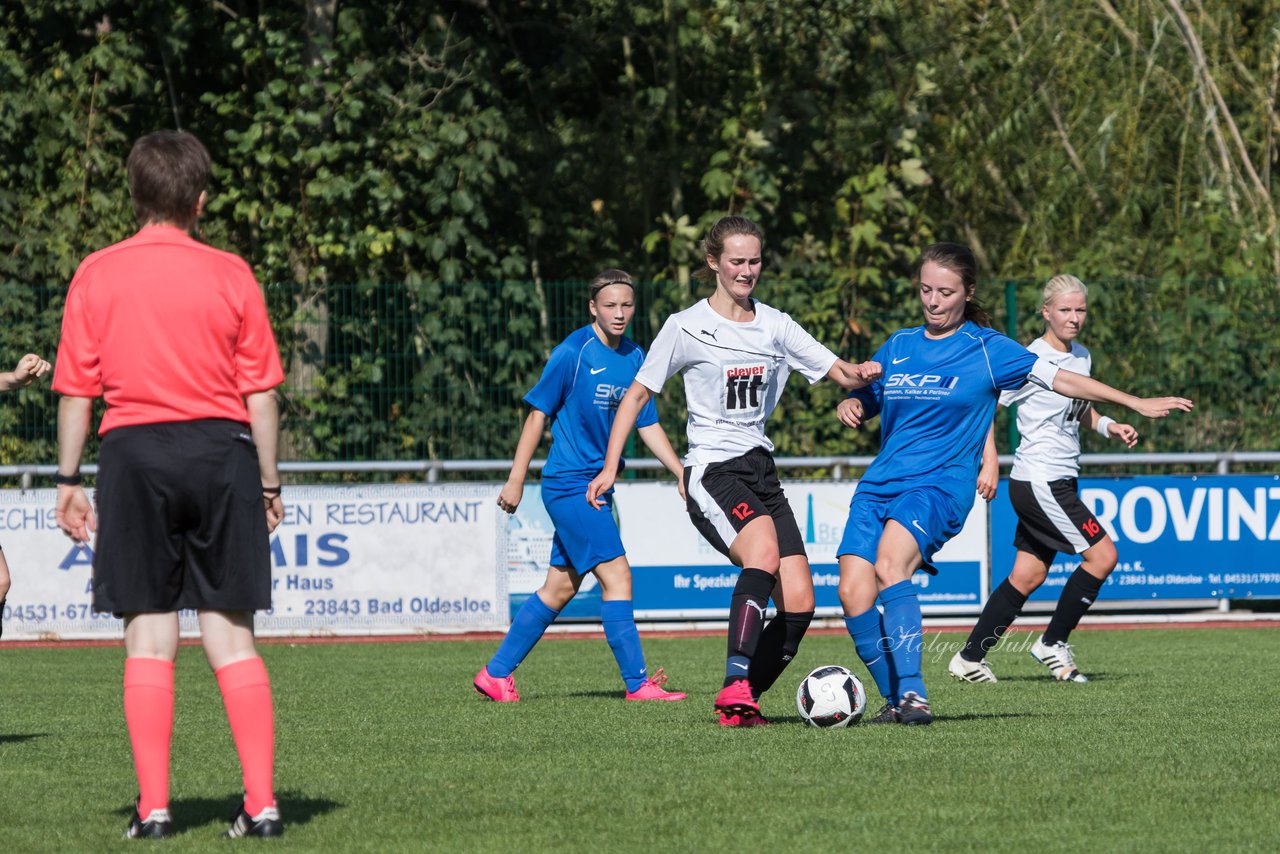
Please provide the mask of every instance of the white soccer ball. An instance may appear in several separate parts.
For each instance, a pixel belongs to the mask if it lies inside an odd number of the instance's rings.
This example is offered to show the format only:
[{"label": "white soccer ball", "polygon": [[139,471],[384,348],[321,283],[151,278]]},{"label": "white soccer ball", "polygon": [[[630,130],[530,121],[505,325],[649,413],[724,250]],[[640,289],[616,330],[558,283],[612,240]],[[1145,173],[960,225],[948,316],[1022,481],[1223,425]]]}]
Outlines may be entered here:
[{"label": "white soccer ball", "polygon": [[863,686],[856,676],[845,668],[837,665],[826,665],[813,670],[801,682],[797,691],[797,708],[803,719],[811,726],[825,728],[846,727],[856,724],[861,718],[866,708],[866,694]]}]

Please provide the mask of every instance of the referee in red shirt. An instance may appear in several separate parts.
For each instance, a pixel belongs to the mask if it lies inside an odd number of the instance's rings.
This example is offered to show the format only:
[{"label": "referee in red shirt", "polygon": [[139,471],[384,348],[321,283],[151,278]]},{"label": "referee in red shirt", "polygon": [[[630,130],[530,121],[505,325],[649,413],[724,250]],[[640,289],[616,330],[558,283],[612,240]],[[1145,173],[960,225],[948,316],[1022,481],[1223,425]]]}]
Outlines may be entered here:
[{"label": "referee in red shirt", "polygon": [[[196,609],[205,653],[218,681],[242,768],[246,796],[225,836],[279,836],[283,831],[273,789],[274,719],[268,674],[254,644],[253,611],[271,607],[270,535],[284,515],[277,464],[278,413],[274,390],[284,376],[260,287],[243,259],[198,242],[189,235],[204,208],[211,159],[200,141],[188,133],[161,131],[137,139],[127,160],[129,188],[140,232],[89,256],[80,264],[68,291],[52,387],[62,395],[58,413],[57,522],[72,539],[84,543],[97,531],[93,568],[94,609],[123,616],[125,640],[124,707],[140,791],[126,837],[169,836],[169,760],[180,609]],[[80,484],[79,464],[90,426],[93,399],[105,399],[95,511]]]}]

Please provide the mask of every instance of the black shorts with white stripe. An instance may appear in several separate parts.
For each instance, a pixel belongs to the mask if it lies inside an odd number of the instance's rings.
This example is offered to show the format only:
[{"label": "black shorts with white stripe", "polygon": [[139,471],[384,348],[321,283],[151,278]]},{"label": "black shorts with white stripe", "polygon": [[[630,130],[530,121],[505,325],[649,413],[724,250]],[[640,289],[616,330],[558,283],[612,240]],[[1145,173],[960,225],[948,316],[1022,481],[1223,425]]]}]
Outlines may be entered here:
[{"label": "black shorts with white stripe", "polygon": [[1016,548],[1034,555],[1046,564],[1050,564],[1056,553],[1079,554],[1097,543],[1108,534],[1079,497],[1076,478],[1064,478],[1059,480],[1030,482],[1011,479],[1009,485],[1011,503],[1019,519],[1013,543]]},{"label": "black shorts with white stripe", "polygon": [[756,448],[736,458],[707,465],[686,467],[684,475],[687,497],[687,509],[695,527],[710,544],[727,557],[734,538],[750,522],[763,515],[771,516],[777,533],[780,558],[805,554],[804,542],[793,513],[780,484],[773,457],[762,448]]}]

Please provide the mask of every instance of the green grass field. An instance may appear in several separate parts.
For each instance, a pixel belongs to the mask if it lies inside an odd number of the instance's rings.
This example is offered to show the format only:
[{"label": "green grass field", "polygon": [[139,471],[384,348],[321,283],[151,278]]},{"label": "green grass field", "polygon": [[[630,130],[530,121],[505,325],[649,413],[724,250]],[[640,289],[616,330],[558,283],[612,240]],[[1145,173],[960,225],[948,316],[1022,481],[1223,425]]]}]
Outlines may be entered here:
[{"label": "green grass field", "polygon": [[[726,731],[714,725],[711,701],[722,669],[723,639],[645,636],[649,666],[663,665],[690,699],[680,703],[626,703],[604,640],[547,638],[517,674],[523,700],[510,706],[482,701],[469,686],[496,642],[263,646],[275,689],[278,723],[278,791],[288,832],[278,843],[218,840],[241,790],[238,767],[216,686],[198,649],[184,647],[179,658],[172,792],[176,834],[164,850],[226,850],[231,844],[331,851],[826,851],[887,850],[1050,851],[1129,850],[1280,850],[1280,751],[1276,629],[1084,631],[1077,635],[1079,663],[1094,679],[1089,685],[1056,684],[1023,650],[997,651],[990,659],[1002,681],[996,685],[965,685],[945,677],[945,665],[960,635],[929,636],[924,669],[938,721],[927,729],[887,726],[825,731],[804,727],[794,709],[795,684],[814,665],[842,662],[864,676],[847,635],[812,635],[764,705],[773,727]],[[120,704],[121,649],[0,649],[0,836],[5,851],[89,851],[154,843],[119,841],[136,790]]]}]

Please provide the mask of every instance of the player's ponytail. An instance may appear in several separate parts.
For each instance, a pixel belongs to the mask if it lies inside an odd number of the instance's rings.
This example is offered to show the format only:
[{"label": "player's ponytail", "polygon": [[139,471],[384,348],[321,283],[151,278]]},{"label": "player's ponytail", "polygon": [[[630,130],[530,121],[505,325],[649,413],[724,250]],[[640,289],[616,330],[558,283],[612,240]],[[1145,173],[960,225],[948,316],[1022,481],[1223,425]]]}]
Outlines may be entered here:
[{"label": "player's ponytail", "polygon": [[921,271],[926,263],[932,262],[953,272],[959,277],[969,297],[965,307],[964,318],[978,326],[993,327],[991,314],[976,300],[977,262],[973,253],[966,245],[942,242],[929,245],[922,253],[917,270],[917,283]]}]

